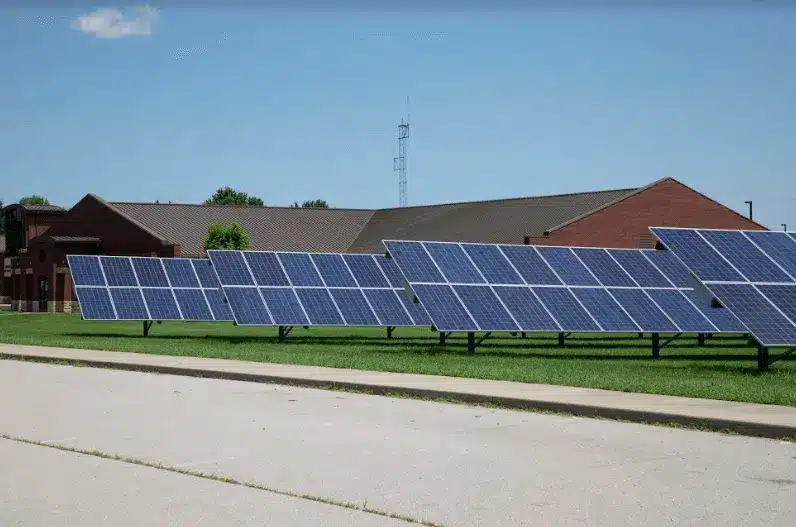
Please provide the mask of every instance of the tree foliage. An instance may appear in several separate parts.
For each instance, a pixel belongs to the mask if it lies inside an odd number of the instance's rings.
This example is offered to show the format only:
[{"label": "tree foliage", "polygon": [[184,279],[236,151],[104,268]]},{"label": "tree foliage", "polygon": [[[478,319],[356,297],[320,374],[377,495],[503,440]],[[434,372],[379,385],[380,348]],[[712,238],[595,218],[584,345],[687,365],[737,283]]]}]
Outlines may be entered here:
[{"label": "tree foliage", "polygon": [[34,194],[29,196],[24,197],[19,200],[19,204],[24,205],[50,205],[49,201],[46,197]]},{"label": "tree foliage", "polygon": [[302,203],[295,202],[290,206],[293,208],[329,208],[328,204],[325,200],[319,199],[313,200],[306,200]]},{"label": "tree foliage", "polygon": [[207,237],[204,243],[204,250],[247,250],[249,247],[249,239],[242,227],[238,223],[228,225],[214,224],[210,226]]},{"label": "tree foliage", "polygon": [[235,190],[228,186],[220,188],[213,194],[214,195],[203,203],[206,205],[233,205],[256,206],[263,206],[264,202],[260,197],[252,196],[244,192]]}]

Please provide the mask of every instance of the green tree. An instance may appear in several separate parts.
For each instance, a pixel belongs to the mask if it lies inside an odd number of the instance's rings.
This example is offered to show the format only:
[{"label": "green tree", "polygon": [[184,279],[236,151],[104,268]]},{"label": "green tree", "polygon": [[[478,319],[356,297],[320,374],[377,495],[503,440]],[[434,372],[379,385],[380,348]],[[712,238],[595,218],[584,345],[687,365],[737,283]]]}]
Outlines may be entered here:
[{"label": "green tree", "polygon": [[226,187],[220,188],[214,193],[212,197],[204,202],[205,205],[234,205],[257,206],[263,206],[264,204],[262,199],[255,196],[251,196],[244,192],[235,190],[228,186]]},{"label": "green tree", "polygon": [[19,204],[24,205],[50,205],[49,201],[46,197],[34,194],[34,195],[24,197],[19,200]]},{"label": "green tree", "polygon": [[294,202],[291,206],[291,208],[329,208],[328,204],[325,200],[319,199],[313,200],[306,200],[302,203]]},{"label": "green tree", "polygon": [[249,238],[241,226],[236,223],[229,225],[214,224],[210,226],[207,237],[204,243],[204,250],[247,250],[249,247]]}]

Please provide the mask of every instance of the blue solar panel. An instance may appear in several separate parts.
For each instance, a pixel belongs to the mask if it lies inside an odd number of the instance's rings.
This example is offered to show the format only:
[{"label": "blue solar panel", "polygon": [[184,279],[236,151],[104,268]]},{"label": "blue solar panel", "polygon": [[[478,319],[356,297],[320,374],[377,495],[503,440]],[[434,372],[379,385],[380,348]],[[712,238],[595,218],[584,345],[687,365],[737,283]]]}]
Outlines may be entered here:
[{"label": "blue solar panel", "polygon": [[[88,281],[93,287],[107,289],[105,294],[90,292],[78,297],[85,319],[106,320],[222,320],[233,320],[232,315],[224,304],[215,274],[209,261],[205,259],[165,259],[153,257],[128,257],[67,255],[75,286],[79,286]],[[189,285],[191,292],[182,294],[183,299],[191,297],[191,304],[177,306],[171,282]],[[214,301],[218,303],[218,309],[211,310],[205,297],[208,291],[214,293]],[[111,285],[106,287],[101,279],[105,270],[110,277]],[[206,288],[201,288],[194,268],[201,269],[202,283]],[[113,312],[113,316],[108,316],[108,302]],[[95,301],[101,304],[96,307],[89,304]],[[186,312],[184,317],[180,308]]]},{"label": "blue solar panel", "polygon": [[652,251],[627,250],[614,249],[608,251],[629,275],[642,287],[671,287],[674,285],[644,256],[643,251],[648,253]]},{"label": "blue solar panel", "polygon": [[275,324],[287,326],[302,326],[309,325],[310,323],[293,289],[291,288],[261,288],[260,291],[271,314]]},{"label": "blue solar panel", "polygon": [[523,280],[501,251],[498,246],[494,245],[478,244],[462,244],[461,246],[489,283],[508,284],[524,284]]},{"label": "blue solar panel", "polygon": [[382,270],[384,274],[387,278],[391,287],[396,288],[403,288],[405,283],[404,277],[401,271],[392,258],[386,258],[374,257],[377,264]]},{"label": "blue solar panel", "polygon": [[152,320],[181,320],[182,317],[171,289],[149,288],[143,288],[142,292]]},{"label": "blue solar panel", "polygon": [[517,270],[527,284],[532,285],[562,285],[561,281],[533,246],[505,245],[500,245],[499,248],[510,262]]},{"label": "blue solar panel", "polygon": [[164,268],[159,258],[149,258],[133,257],[131,261],[141,287],[169,287],[169,283]]},{"label": "blue solar panel", "polygon": [[449,285],[430,285],[418,284],[413,288],[418,297],[422,298],[423,305],[433,324],[440,331],[477,331],[479,328],[458,299]]},{"label": "blue solar panel", "polygon": [[347,325],[373,326],[378,325],[387,325],[381,323],[373,312],[364,295],[361,289],[354,288],[350,289],[330,289],[329,291],[334,299]]},{"label": "blue solar panel", "polygon": [[509,313],[501,303],[499,299],[489,286],[467,285],[454,285],[453,288],[472,317],[482,331],[515,331],[520,329]]},{"label": "blue solar panel", "polygon": [[638,289],[618,289],[614,288],[609,290],[614,297],[639,326],[643,331],[654,332],[678,332],[679,328],[660,310],[642,290]]},{"label": "blue solar panel", "polygon": [[796,285],[770,285],[758,284],[757,289],[775,305],[792,323],[796,321]]},{"label": "blue solar panel", "polygon": [[105,286],[106,284],[100,264],[98,256],[77,256],[69,255],[67,258],[73,281],[76,286]]},{"label": "blue solar panel", "polygon": [[345,325],[345,320],[343,319],[327,289],[321,288],[302,288],[295,291],[304,307],[312,325]]},{"label": "blue solar panel", "polygon": [[433,323],[424,306],[420,303],[414,302],[406,295],[404,291],[400,291],[396,290],[397,295],[414,321],[415,325],[424,326],[431,326]]},{"label": "blue solar panel", "polygon": [[[275,253],[249,252],[244,252],[242,256],[258,286],[289,286],[290,283]],[[227,284],[231,286],[236,284]]]},{"label": "blue solar panel", "polygon": [[446,243],[424,242],[424,246],[439,268],[450,283],[464,283],[469,284],[484,283],[484,279],[459,244]]},{"label": "blue solar panel", "polygon": [[209,259],[192,259],[191,262],[192,263],[202,288],[220,289],[221,286],[214,269]]},{"label": "blue solar panel", "polygon": [[246,261],[240,251],[218,250],[211,250],[206,252],[210,258],[216,273],[223,286],[230,286],[255,285],[254,279],[248,269]]},{"label": "blue solar panel", "polygon": [[722,307],[711,307],[710,301],[706,301],[694,289],[682,291],[696,306],[702,314],[710,320],[720,332],[742,333],[749,330],[727,309]]},{"label": "blue solar panel", "polygon": [[780,267],[769,258],[739,231],[707,230],[700,230],[701,234],[711,245],[717,251],[722,255],[740,272],[751,282],[793,282],[792,278],[787,275]]},{"label": "blue solar panel", "polygon": [[80,307],[82,319],[91,320],[115,320],[117,317],[107,289],[98,287],[87,287],[77,286],[75,289]]},{"label": "blue solar panel", "polygon": [[399,293],[392,289],[365,289],[363,292],[382,325],[389,326],[413,326],[414,322],[405,309],[404,304],[398,296]]},{"label": "blue solar panel", "polygon": [[205,298],[204,292],[200,289],[174,289],[174,293],[182,315],[184,320],[204,321],[213,320],[213,316]]},{"label": "blue solar panel", "polygon": [[670,289],[647,289],[646,292],[655,302],[674,322],[684,332],[711,333],[719,331],[683,294],[681,291]]},{"label": "blue solar panel", "polygon": [[116,310],[116,313],[119,320],[148,320],[149,316],[139,288],[118,287],[109,289],[110,295]]},{"label": "blue solar panel", "polygon": [[[391,287],[376,261],[373,255],[365,254],[346,254],[343,257],[357,282],[360,287],[364,287],[387,288]],[[402,278],[398,270],[398,278],[399,284],[393,287],[401,287],[400,284]],[[388,260],[380,255],[375,257],[386,261]]]},{"label": "blue solar panel", "polygon": [[743,277],[712,248],[695,230],[679,229],[661,229],[655,228],[651,230],[664,246],[674,253],[683,263],[689,269],[702,281],[744,281]]},{"label": "blue solar panel", "polygon": [[341,254],[312,254],[311,257],[322,277],[327,287],[357,287],[357,284]]},{"label": "blue solar panel", "polygon": [[558,331],[562,329],[548,312],[530,288],[526,286],[494,286],[494,290],[519,325],[521,331]]},{"label": "blue solar panel", "polygon": [[205,289],[204,292],[210,308],[216,321],[230,321],[235,320],[224,294],[221,289]]},{"label": "blue solar panel", "polygon": [[425,282],[444,283],[445,279],[430,256],[419,242],[385,241],[384,243],[393,259],[399,260],[402,273],[409,282]]},{"label": "blue solar panel", "polygon": [[690,274],[688,269],[671,251],[665,250],[640,251],[675,287],[690,287],[688,279]]},{"label": "blue solar panel", "polygon": [[746,231],[744,234],[749,238],[771,258],[793,277],[796,277],[796,241],[784,232],[760,231]]},{"label": "blue solar panel", "polygon": [[325,287],[323,281],[312,261],[308,253],[276,253],[293,286]]},{"label": "blue solar panel", "polygon": [[542,256],[566,285],[598,286],[599,284],[596,279],[570,249],[566,247],[541,247],[537,247]]},{"label": "blue solar panel", "polygon": [[604,286],[633,287],[638,285],[635,282],[611,256],[604,249],[596,249],[576,248],[572,250]]},{"label": "blue solar panel", "polygon": [[272,325],[273,322],[257,288],[255,287],[230,287],[224,289],[230,308],[238,325]]},{"label": "blue solar panel", "polygon": [[568,289],[560,287],[534,287],[533,290],[555,319],[557,320],[563,331],[600,332],[601,328],[592,318]]},{"label": "blue solar panel", "polygon": [[721,301],[723,305],[737,316],[761,344],[765,346],[791,345],[796,342],[796,326],[783,315],[751,284],[731,284],[713,283],[708,286],[712,293]]},{"label": "blue solar panel", "polygon": [[120,286],[137,287],[138,283],[131,263],[129,258],[119,257],[101,257],[100,262],[106,279],[109,286]]},{"label": "blue solar panel", "polygon": [[572,292],[597,321],[604,331],[617,332],[638,332],[640,329],[622,308],[606,290],[601,288],[590,288],[575,288],[571,289]]},{"label": "blue solar panel", "polygon": [[200,284],[190,259],[180,258],[166,258],[161,260],[166,271],[171,287],[190,288],[199,288]]}]

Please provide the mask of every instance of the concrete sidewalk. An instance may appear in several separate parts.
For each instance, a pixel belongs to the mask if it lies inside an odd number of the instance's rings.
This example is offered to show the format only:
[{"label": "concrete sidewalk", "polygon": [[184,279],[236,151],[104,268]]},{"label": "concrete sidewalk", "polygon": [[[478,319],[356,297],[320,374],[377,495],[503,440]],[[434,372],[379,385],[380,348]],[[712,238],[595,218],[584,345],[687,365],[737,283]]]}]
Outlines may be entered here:
[{"label": "concrete sidewalk", "polygon": [[796,438],[796,407],[757,404],[634,393],[561,386],[412,374],[393,373],[190,357],[179,357],[132,353],[0,344],[0,358],[52,362],[56,361],[89,366],[162,373],[311,387],[352,389],[376,393],[441,398],[476,404],[498,404],[507,407],[565,412],[581,416],[601,417],[651,423],[670,423],[732,431],[746,435],[774,438]]}]

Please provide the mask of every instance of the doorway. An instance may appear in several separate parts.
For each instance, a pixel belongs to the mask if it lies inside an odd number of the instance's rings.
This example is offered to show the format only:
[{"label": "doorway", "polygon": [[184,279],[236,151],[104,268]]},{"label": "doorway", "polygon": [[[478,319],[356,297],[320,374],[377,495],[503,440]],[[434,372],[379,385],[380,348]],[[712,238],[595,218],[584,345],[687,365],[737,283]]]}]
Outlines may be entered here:
[{"label": "doorway", "polygon": [[47,312],[48,308],[48,279],[45,277],[40,277],[39,282],[39,291],[38,296],[39,312]]}]

